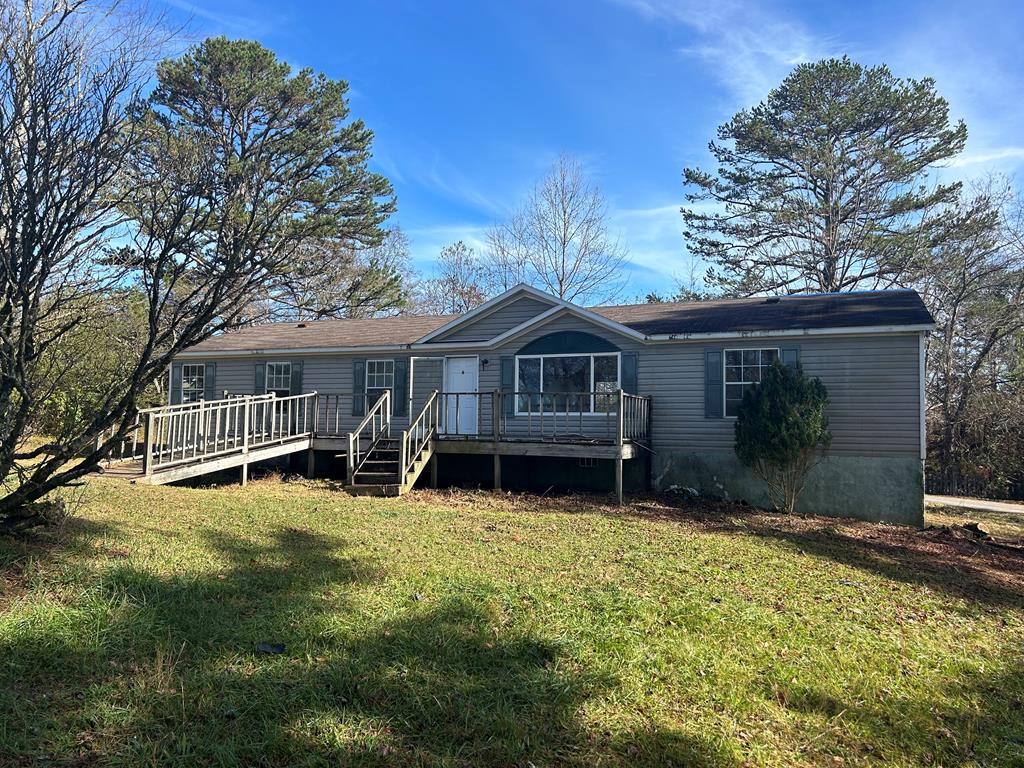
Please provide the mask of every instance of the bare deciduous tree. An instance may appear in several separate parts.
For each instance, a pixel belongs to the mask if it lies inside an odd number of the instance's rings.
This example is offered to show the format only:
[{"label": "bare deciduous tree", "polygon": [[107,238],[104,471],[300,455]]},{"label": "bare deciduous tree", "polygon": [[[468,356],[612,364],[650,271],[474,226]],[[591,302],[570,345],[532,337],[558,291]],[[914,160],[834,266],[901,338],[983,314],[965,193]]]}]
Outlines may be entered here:
[{"label": "bare deciduous tree", "polygon": [[95,434],[125,414],[112,411],[85,433],[59,443],[25,445],[39,407],[72,367],[51,354],[64,336],[90,319],[96,297],[113,288],[124,275],[123,270],[98,264],[96,257],[123,219],[115,183],[138,139],[128,107],[136,100],[145,65],[155,52],[154,41],[140,21],[132,21],[110,9],[96,10],[83,0],[36,3],[5,3],[0,11],[0,252],[0,466],[0,481],[15,489],[0,500],[0,527],[14,530],[37,522],[39,514],[25,505],[82,473],[58,468],[72,456],[85,453],[83,463],[93,466],[103,453],[91,446]]},{"label": "bare deciduous tree", "polygon": [[1020,339],[1024,331],[1024,203],[1005,180],[991,179],[975,188],[973,197],[963,201],[944,218],[951,234],[934,253],[919,286],[937,322],[928,344],[928,391],[931,465],[948,492],[958,492],[965,465],[988,463],[981,460],[987,440],[979,437],[985,425],[1000,423],[1000,430],[1013,423],[1019,435],[1024,420],[1009,410],[993,420],[982,415],[992,410],[985,395],[989,392],[1004,404],[1017,400],[1024,387]]},{"label": "bare deciduous tree", "polygon": [[515,213],[510,220],[493,228],[489,233],[489,282],[494,292],[500,292],[519,282],[527,282],[568,301],[592,304],[610,301],[621,295],[625,284],[623,272],[627,259],[627,249],[608,233],[608,204],[598,187],[587,178],[579,160],[569,155],[561,155],[550,171],[535,187],[524,206]]},{"label": "bare deciduous tree", "polygon": [[434,276],[423,283],[417,308],[424,313],[441,315],[465,313],[483,303],[489,297],[486,282],[486,269],[473,249],[461,240],[442,249],[436,266]]}]

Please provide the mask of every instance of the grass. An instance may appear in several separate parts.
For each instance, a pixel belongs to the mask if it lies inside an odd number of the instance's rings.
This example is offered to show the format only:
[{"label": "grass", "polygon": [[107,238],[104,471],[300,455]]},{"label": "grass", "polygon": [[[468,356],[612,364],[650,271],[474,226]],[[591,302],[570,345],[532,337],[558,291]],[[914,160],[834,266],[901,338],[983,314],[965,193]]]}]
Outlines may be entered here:
[{"label": "grass", "polygon": [[[908,766],[1024,765],[1024,559],[1014,553],[907,529],[821,519],[786,518],[730,507],[685,507],[650,498],[621,509],[587,498],[546,499],[482,494],[423,493],[402,499],[352,499],[322,483],[267,481],[205,489],[133,487],[98,478],[89,484],[82,513],[59,536],[26,543],[0,542],[0,764],[143,765],[744,766],[865,765]],[[260,653],[258,643],[284,644],[283,654]]]}]

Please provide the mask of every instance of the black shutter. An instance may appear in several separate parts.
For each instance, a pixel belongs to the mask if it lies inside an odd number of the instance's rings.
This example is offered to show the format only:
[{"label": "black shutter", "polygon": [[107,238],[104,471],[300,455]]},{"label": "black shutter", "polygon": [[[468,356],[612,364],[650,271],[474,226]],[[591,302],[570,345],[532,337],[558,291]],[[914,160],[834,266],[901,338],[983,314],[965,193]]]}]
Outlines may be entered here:
[{"label": "black shutter", "polygon": [[209,362],[205,364],[204,379],[204,400],[209,401],[218,399],[216,391],[216,363]]},{"label": "black shutter", "polygon": [[394,378],[392,412],[394,416],[406,416],[408,412],[408,361],[404,359],[394,359]]},{"label": "black shutter", "polygon": [[170,371],[169,402],[172,405],[180,404],[182,397],[182,363],[172,363]]},{"label": "black shutter", "polygon": [[621,379],[620,386],[626,392],[632,394],[639,394],[638,389],[638,377],[637,373],[638,365],[638,357],[636,352],[626,352],[621,354]]},{"label": "black shutter", "polygon": [[504,411],[506,416],[512,416],[515,412],[515,398],[513,394],[515,387],[515,374],[514,367],[515,359],[512,357],[506,356],[500,358],[500,387],[502,392],[505,393],[504,402]]},{"label": "black shutter", "polygon": [[255,364],[254,375],[254,387],[253,394],[258,395],[266,394],[266,362],[258,362]]},{"label": "black shutter", "polygon": [[799,363],[799,346],[792,346],[790,347],[785,347],[780,349],[780,359],[783,364],[792,367],[797,367]]},{"label": "black shutter", "polygon": [[293,360],[290,364],[290,395],[298,395],[303,393],[303,360]]},{"label": "black shutter", "polygon": [[705,418],[723,418],[724,414],[723,361],[723,349],[705,349]]},{"label": "black shutter", "polygon": [[352,415],[359,417],[364,416],[366,411],[366,391],[365,387],[366,379],[366,359],[357,359],[353,361],[353,376],[352,391],[353,395],[352,408]]}]

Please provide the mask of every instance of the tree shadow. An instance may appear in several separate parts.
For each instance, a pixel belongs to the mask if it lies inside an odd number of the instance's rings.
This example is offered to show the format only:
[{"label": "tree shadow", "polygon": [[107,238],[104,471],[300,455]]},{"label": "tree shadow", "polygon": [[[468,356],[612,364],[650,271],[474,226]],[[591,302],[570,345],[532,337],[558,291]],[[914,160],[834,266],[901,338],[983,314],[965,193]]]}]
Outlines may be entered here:
[{"label": "tree shadow", "polygon": [[1015,553],[1001,551],[982,544],[941,538],[931,532],[880,526],[873,532],[868,524],[851,521],[816,521],[813,525],[793,528],[766,515],[747,514],[740,524],[724,521],[714,526],[721,530],[755,536],[784,543],[793,550],[822,557],[893,580],[929,588],[959,599],[1001,607],[1024,608],[1024,558]]},{"label": "tree shadow", "polygon": [[[93,584],[78,600],[97,604],[62,617],[59,632],[44,621],[0,638],[0,657],[8,662],[2,671],[0,752],[20,759],[167,765],[510,765],[581,764],[733,766],[734,757],[704,737],[658,728],[612,733],[589,728],[584,713],[588,700],[614,689],[616,681],[593,671],[554,642],[505,624],[499,612],[481,599],[461,595],[434,602],[411,595],[406,605],[368,614],[353,601],[350,589],[372,587],[381,576],[382,565],[345,555],[345,541],[299,529],[286,529],[266,545],[205,530],[209,560],[200,573],[155,574],[125,560],[93,574]],[[257,643],[283,644],[283,653],[260,653]]]},{"label": "tree shadow", "polygon": [[[985,543],[955,538],[940,530],[919,530],[911,527],[871,523],[852,519],[805,515],[781,515],[735,503],[682,499],[676,496],[651,496],[634,500],[624,507],[609,505],[597,497],[575,507],[575,511],[589,511],[619,518],[626,514],[638,519],[689,523],[715,533],[753,536],[782,543],[794,552],[811,554],[897,581],[927,587],[956,598],[998,607],[1024,608],[1024,556],[1017,552],[998,548]],[[565,511],[564,506],[538,500],[536,511]]]},{"label": "tree shadow", "polygon": [[[804,728],[809,734],[821,729],[823,723],[842,723],[842,728],[824,728],[833,755],[837,751],[855,760],[868,759],[879,764],[964,766],[991,765],[1019,766],[1024,763],[1024,665],[1016,661],[997,672],[986,674],[970,674],[938,691],[932,690],[924,697],[905,693],[889,695],[882,701],[876,697],[850,696],[839,699],[813,686],[795,686],[784,680],[775,686],[772,692],[776,701],[800,718],[812,721]],[[827,742],[810,745],[810,754],[821,762],[828,761]]]}]

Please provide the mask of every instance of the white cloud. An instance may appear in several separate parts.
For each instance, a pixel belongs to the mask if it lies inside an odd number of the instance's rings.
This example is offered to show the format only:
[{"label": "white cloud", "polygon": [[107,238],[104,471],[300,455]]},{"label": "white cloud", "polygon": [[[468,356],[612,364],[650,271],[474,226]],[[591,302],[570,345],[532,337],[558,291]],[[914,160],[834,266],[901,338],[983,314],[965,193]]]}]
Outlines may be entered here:
[{"label": "white cloud", "polygon": [[672,202],[647,208],[616,209],[610,212],[609,230],[614,235],[618,235],[629,248],[629,260],[639,269],[655,274],[657,283],[664,289],[674,290],[677,278],[688,277],[695,260],[686,252],[682,234],[683,225],[679,203]]},{"label": "white cloud", "polygon": [[694,34],[695,42],[680,49],[682,55],[700,60],[712,75],[727,87],[736,106],[748,106],[758,103],[798,64],[833,55],[836,47],[833,41],[815,34],[800,22],[774,15],[764,6],[711,0],[614,0],[651,21],[687,27]]},{"label": "white cloud", "polygon": [[279,17],[267,18],[265,8],[258,13],[250,6],[235,12],[210,10],[205,4],[193,3],[188,0],[161,0],[164,4],[186,14],[190,23],[198,23],[200,35],[219,34],[242,37],[259,38],[283,24],[284,20]]},{"label": "white cloud", "polygon": [[954,159],[949,166],[953,168],[960,168],[970,166],[984,166],[988,167],[997,166],[1015,165],[1024,160],[1024,147],[1010,146],[1011,147],[993,148],[977,151],[966,151]]}]

